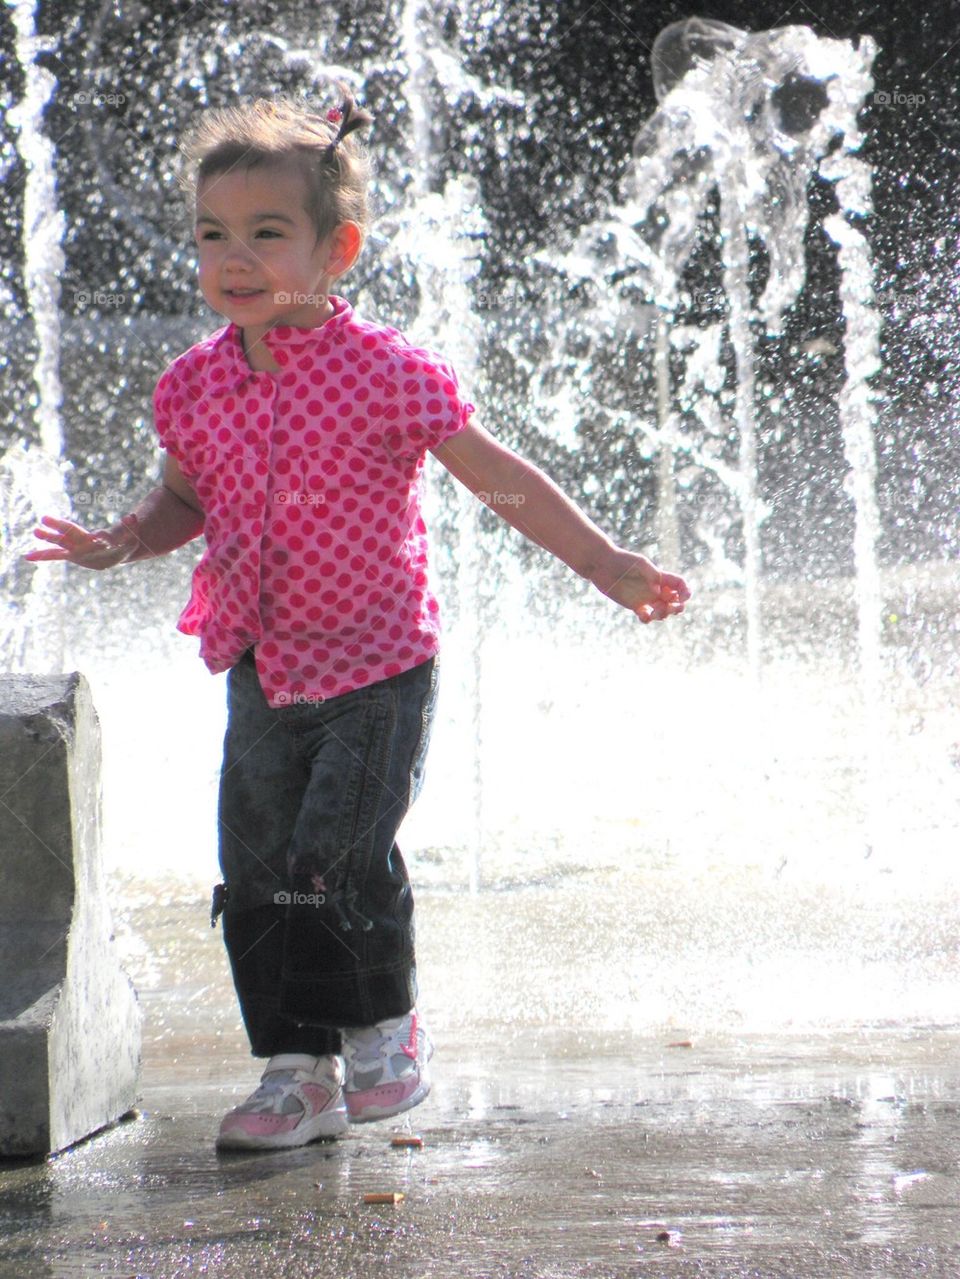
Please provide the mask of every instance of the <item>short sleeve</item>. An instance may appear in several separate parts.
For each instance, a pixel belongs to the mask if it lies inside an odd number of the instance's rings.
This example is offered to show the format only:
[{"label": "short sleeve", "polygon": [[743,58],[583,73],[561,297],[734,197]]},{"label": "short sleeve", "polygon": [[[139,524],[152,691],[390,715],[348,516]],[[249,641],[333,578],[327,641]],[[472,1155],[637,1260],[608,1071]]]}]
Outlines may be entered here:
[{"label": "short sleeve", "polygon": [[154,425],[162,448],[180,464],[183,458],[179,448],[174,425],[176,414],[178,396],[174,371],[172,366],[166,369],[157,382],[153,398]]},{"label": "short sleeve", "polygon": [[418,456],[438,446],[463,428],[474,410],[474,406],[462,398],[456,373],[451,365],[441,356],[432,351],[410,348],[401,355],[397,372],[397,395],[399,412],[393,426],[398,435],[397,450],[407,456]]}]

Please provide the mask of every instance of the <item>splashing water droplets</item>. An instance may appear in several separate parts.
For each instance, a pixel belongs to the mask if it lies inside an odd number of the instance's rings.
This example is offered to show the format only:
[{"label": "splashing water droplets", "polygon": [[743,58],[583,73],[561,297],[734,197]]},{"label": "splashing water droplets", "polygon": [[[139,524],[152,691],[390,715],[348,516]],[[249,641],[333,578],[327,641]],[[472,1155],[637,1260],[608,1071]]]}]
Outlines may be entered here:
[{"label": "splashing water droplets", "polygon": [[[377,117],[373,145],[381,219],[344,290],[360,311],[446,353],[493,431],[539,461],[569,491],[583,495],[597,523],[692,578],[694,598],[684,620],[657,629],[629,628],[608,604],[462,497],[433,464],[427,503],[446,623],[446,725],[440,725],[410,837],[427,884],[571,882],[630,860],[633,891],[669,863],[680,882],[698,865],[710,883],[743,867],[760,877],[842,866],[860,891],[905,858],[891,844],[929,847],[929,861],[951,844],[957,769],[937,743],[955,741],[936,645],[953,620],[923,601],[934,593],[911,562],[882,584],[898,597],[881,609],[873,389],[880,365],[880,306],[925,342],[957,291],[945,264],[938,305],[921,308],[897,279],[875,298],[869,233],[880,219],[871,216],[871,168],[862,156],[858,115],[871,87],[872,47],[818,36],[802,25],[749,33],[701,20],[667,28],[653,47],[657,104],[631,144],[618,136],[601,96],[560,90],[550,59],[531,65],[557,15],[468,3],[394,6],[388,20],[306,4],[281,5],[285,23],[239,22],[199,9],[168,32],[149,6],[89,5],[98,17],[59,55],[78,57],[88,87],[111,87],[130,94],[123,120],[106,110],[68,107],[39,82],[31,119],[37,147],[70,108],[78,160],[59,171],[74,182],[70,233],[97,241],[98,259],[67,242],[68,276],[128,297],[125,311],[71,310],[69,296],[45,303],[57,277],[57,222],[35,240],[34,291],[5,263],[0,288],[17,324],[57,349],[73,470],[46,469],[37,443],[56,378],[38,379],[20,358],[21,402],[36,408],[15,448],[0,461],[1,569],[24,602],[27,576],[14,562],[30,521],[64,490],[86,524],[114,519],[154,482],[149,395],[157,373],[179,351],[217,326],[199,313],[189,239],[182,239],[153,193],[173,189],[173,140],[195,110],[238,94],[301,88],[329,105],[332,78],[346,78]],[[214,776],[221,693],[173,631],[191,554],[69,586],[71,661],[92,675],[104,715],[111,858],[150,867],[193,862],[181,820],[160,830],[151,781],[125,746],[143,718],[155,725],[160,768],[186,804]],[[901,510],[885,510],[885,536],[909,546],[942,451],[931,430],[919,437],[930,447],[905,460]],[[860,782],[891,724],[862,718],[861,703],[908,724],[866,799]],[[931,366],[910,385],[924,407],[951,394],[949,375]],[[179,711],[186,699],[206,726],[184,745]],[[8,139],[0,170],[23,163],[26,133]],[[905,247],[899,255],[921,294],[933,286]],[[189,815],[214,846],[213,805]],[[887,458],[896,455],[900,423],[884,423]],[[916,687],[935,688],[940,706],[920,705]],[[539,172],[543,190],[527,191],[517,175]],[[616,1013],[642,987],[641,963]],[[882,797],[883,830],[864,815]],[[758,879],[742,878],[749,916]]]}]

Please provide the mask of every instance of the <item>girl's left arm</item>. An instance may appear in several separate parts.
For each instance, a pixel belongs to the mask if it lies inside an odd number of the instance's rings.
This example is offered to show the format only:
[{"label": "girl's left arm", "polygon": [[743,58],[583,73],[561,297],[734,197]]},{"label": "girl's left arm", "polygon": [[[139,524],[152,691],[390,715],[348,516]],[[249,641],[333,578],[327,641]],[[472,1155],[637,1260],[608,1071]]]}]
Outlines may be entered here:
[{"label": "girl's left arm", "polygon": [[681,576],[661,571],[644,556],[616,547],[543,471],[498,442],[474,420],[432,451],[441,463],[476,496],[521,533],[550,552],[616,602],[632,610],[644,623],[681,612],[690,593]]}]

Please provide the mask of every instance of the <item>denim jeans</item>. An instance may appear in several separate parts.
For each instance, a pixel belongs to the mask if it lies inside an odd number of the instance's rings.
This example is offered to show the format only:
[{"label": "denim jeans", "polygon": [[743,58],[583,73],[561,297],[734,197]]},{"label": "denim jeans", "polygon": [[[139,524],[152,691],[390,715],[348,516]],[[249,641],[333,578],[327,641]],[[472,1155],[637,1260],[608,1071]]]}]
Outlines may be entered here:
[{"label": "denim jeans", "polygon": [[228,717],[219,800],[220,864],[224,882],[223,930],[237,994],[254,1056],[268,1056],[283,1051],[332,1052],[340,1050],[339,1028],[363,1026],[408,1012],[416,1000],[413,895],[395,834],[420,789],[437,693],[436,658],[401,674],[330,699],[271,708],[263,695],[251,649],[228,673]]}]

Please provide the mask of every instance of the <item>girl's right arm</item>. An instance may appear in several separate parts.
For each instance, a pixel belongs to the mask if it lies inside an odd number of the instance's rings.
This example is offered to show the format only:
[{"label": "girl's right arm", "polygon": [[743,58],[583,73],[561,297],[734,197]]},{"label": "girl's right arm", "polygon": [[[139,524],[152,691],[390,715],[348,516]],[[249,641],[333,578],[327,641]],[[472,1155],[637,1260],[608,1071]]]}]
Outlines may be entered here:
[{"label": "girl's right arm", "polygon": [[149,493],[134,511],[109,528],[89,532],[74,523],[51,516],[43,516],[34,536],[53,545],[52,549],[30,551],[23,557],[29,561],[66,561],[86,568],[99,570],[166,554],[196,537],[203,531],[204,519],[203,509],[193,489],[183,476],[175,459],[167,455],[162,484]]}]

